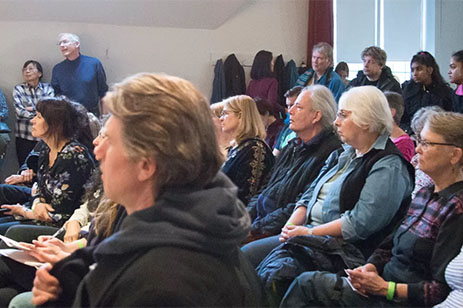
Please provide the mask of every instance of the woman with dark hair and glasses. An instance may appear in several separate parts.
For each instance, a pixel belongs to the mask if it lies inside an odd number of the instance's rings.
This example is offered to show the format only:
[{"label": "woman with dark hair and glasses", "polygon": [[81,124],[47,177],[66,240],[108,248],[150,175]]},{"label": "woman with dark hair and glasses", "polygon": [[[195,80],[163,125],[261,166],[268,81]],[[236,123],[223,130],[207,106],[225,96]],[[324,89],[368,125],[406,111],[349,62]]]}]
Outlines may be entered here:
[{"label": "woman with dark hair and glasses", "polygon": [[259,97],[259,98],[267,100],[273,104],[278,105],[278,81],[275,77],[274,70],[274,64],[273,55],[270,51],[262,50],[256,54],[253,62],[251,70],[251,80],[247,88],[246,93],[249,97],[255,98]]},{"label": "woman with dark hair and glasses", "polygon": [[22,71],[24,82],[15,86],[13,92],[13,98],[15,103],[16,119],[16,151],[19,165],[22,165],[29,152],[32,150],[39,139],[32,135],[32,125],[30,121],[36,114],[36,104],[40,98],[45,97],[54,96],[54,88],[48,83],[44,83],[40,81],[43,75],[43,70],[41,65],[39,62],[32,60],[27,60],[23,66]]},{"label": "woman with dark hair and glasses", "polygon": [[40,225],[37,229],[29,225],[27,235],[17,240],[27,241],[35,238],[37,234],[53,234],[71,216],[75,209],[79,207],[84,191],[84,186],[94,168],[94,162],[86,146],[76,140],[81,134],[82,128],[88,128],[88,120],[87,115],[78,111],[71,102],[66,99],[49,97],[41,99],[36,106],[38,114],[31,120],[32,126],[32,135],[44,141],[45,145],[40,152],[38,162],[37,181],[32,190],[31,196],[32,208],[21,205],[2,205],[1,207],[9,210],[4,213],[11,216],[0,218],[0,234],[5,234],[8,228],[17,224]]},{"label": "woman with dark hair and glasses", "polygon": [[447,111],[452,111],[452,90],[444,80],[440,73],[439,68],[433,56],[428,51],[420,51],[412,57],[411,64],[411,80],[406,81],[402,85],[404,102],[405,106],[404,113],[401,122],[401,128],[405,130],[408,134],[412,133],[410,126],[411,121],[416,111],[423,107],[437,105]]}]

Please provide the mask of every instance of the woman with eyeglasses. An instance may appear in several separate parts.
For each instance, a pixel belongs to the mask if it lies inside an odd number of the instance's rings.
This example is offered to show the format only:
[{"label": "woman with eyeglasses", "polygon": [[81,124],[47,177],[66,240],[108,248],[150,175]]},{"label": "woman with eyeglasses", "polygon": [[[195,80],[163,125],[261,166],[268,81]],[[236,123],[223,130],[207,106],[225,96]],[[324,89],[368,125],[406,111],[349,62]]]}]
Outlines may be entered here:
[{"label": "woman with eyeglasses", "polygon": [[16,149],[18,164],[22,165],[29,152],[32,150],[39,139],[32,135],[32,125],[30,121],[36,114],[36,107],[37,103],[40,98],[54,96],[54,88],[48,83],[44,83],[40,81],[43,76],[43,70],[41,65],[39,62],[32,60],[27,60],[23,66],[22,71],[24,82],[15,86],[13,92],[13,97],[15,105],[16,117]]},{"label": "woman with eyeglasses", "polygon": [[[37,115],[31,120],[33,136],[41,139],[45,143],[40,152],[38,160],[37,180],[31,191],[30,201],[23,205],[17,204],[3,204],[0,208],[7,209],[6,216],[0,218],[0,234],[5,234],[9,228],[17,227],[25,231],[16,233],[22,236],[14,239],[28,242],[42,234],[53,234],[60,228],[79,206],[84,192],[84,185],[89,178],[95,166],[87,146],[77,140],[89,140],[81,137],[88,135],[89,128],[88,123],[88,115],[84,112],[80,112],[68,99],[48,97],[40,99],[37,105]],[[28,225],[24,228],[15,225]]]},{"label": "woman with eyeglasses", "polygon": [[[399,228],[382,243],[363,266],[347,270],[348,278],[340,278],[333,274],[325,272],[308,272],[301,275],[294,281],[282,302],[282,307],[333,306],[354,307],[429,307],[437,304],[444,300],[450,290],[443,276],[448,263],[458,254],[463,243],[463,115],[450,112],[434,113],[429,116],[420,135],[417,148],[420,169],[427,173],[434,181],[434,185],[422,188],[413,200]],[[331,297],[333,288],[338,290],[339,298]]]},{"label": "woman with eyeglasses", "polygon": [[[341,139],[344,143],[343,149],[333,152],[327,160],[318,177],[295,204],[295,210],[278,236],[264,239],[246,245],[242,249],[255,266],[265,257],[258,268],[258,273],[270,289],[276,290],[275,295],[280,299],[293,279],[301,272],[309,270],[328,270],[336,272],[350,266],[363,264],[372,252],[402,219],[410,202],[410,194],[413,188],[413,169],[389,138],[393,123],[392,114],[385,96],[380,90],[372,86],[353,87],[341,96],[337,116],[334,123]],[[321,257],[307,253],[303,258],[307,262],[302,266],[292,259],[288,259],[284,247],[306,246],[313,252],[316,246],[325,248],[333,254],[320,253]],[[329,265],[334,255],[349,256],[341,262],[333,260],[333,266]],[[266,256],[280,242],[286,242]],[[287,268],[291,274],[287,275]]]},{"label": "woman with eyeglasses", "polygon": [[228,157],[222,167],[222,171],[238,186],[238,197],[246,205],[252,196],[258,192],[264,181],[274,164],[274,158],[271,148],[263,141],[266,136],[265,128],[259,113],[255,102],[251,97],[244,95],[239,95],[228,98],[224,102],[224,107],[221,118],[222,130],[232,138],[228,152]]}]

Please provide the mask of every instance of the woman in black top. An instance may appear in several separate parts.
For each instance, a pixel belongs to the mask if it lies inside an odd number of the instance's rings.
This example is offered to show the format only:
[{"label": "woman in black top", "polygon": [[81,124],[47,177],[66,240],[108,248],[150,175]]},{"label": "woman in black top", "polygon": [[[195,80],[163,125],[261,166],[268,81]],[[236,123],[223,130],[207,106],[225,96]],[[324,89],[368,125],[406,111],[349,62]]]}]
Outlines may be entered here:
[{"label": "woman in black top", "polygon": [[428,106],[437,105],[448,111],[452,111],[452,90],[444,80],[440,73],[439,68],[433,56],[428,51],[420,51],[411,59],[411,80],[406,81],[402,85],[405,108],[400,126],[408,133],[412,133],[410,126],[411,120],[416,111],[423,107]]},{"label": "woman in black top", "polygon": [[224,101],[224,108],[221,119],[222,127],[223,132],[230,134],[233,139],[230,146],[227,159],[223,165],[222,170],[238,187],[238,196],[243,203],[247,204],[253,195],[257,193],[274,164],[274,159],[271,148],[263,141],[266,136],[264,125],[258,111],[255,101],[249,96],[241,95],[229,98]]}]

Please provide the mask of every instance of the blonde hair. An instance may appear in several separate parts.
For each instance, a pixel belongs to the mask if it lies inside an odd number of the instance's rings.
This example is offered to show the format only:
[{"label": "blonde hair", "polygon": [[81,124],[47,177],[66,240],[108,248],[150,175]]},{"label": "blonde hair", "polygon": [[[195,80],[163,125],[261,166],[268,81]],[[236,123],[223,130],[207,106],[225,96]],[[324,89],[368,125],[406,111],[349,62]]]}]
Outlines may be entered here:
[{"label": "blonde hair", "polygon": [[339,101],[339,109],[343,109],[352,111],[352,121],[358,126],[368,126],[370,132],[375,133],[382,134],[386,133],[391,134],[393,127],[393,117],[387,100],[384,94],[380,90],[373,86],[361,86],[352,88],[346,92],[343,93]]},{"label": "blonde hair", "polygon": [[148,73],[141,73],[130,77],[114,85],[111,91],[106,94],[104,101],[113,115],[122,122],[122,137],[128,154],[131,159],[136,160],[142,157],[154,158],[156,165],[156,176],[155,191],[160,192],[166,188],[191,186],[196,187],[202,187],[210,182],[217,173],[221,164],[221,157],[215,134],[215,128],[210,113],[209,104],[206,98],[189,82],[180,78],[160,74]]},{"label": "blonde hair", "polygon": [[226,107],[231,111],[237,114],[240,119],[237,130],[234,137],[235,142],[238,144],[242,141],[249,138],[259,138],[263,140],[266,136],[265,127],[263,123],[255,102],[252,98],[246,95],[238,95],[229,98],[223,101],[225,107]]},{"label": "blonde hair", "polygon": [[224,102],[216,102],[218,103],[211,104],[210,107],[212,113],[215,117],[219,118],[223,115],[222,114],[224,107]]}]

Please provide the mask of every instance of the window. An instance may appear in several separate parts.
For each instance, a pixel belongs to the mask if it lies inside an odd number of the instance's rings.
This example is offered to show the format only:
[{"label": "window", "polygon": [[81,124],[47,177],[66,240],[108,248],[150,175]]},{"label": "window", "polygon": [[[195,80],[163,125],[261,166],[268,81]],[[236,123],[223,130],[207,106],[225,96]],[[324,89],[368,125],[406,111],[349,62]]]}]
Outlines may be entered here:
[{"label": "window", "polygon": [[434,53],[433,48],[426,48],[434,44],[429,38],[434,26],[434,22],[431,17],[434,11],[433,0],[333,0],[334,20],[334,62],[344,61],[348,63],[350,71],[349,79],[355,78],[358,70],[363,68],[362,62],[360,58],[361,51],[366,47],[374,45],[380,47],[387,52],[387,61],[386,65],[390,67],[394,75],[398,78],[400,83],[410,79],[410,61],[413,55],[422,49]]}]

